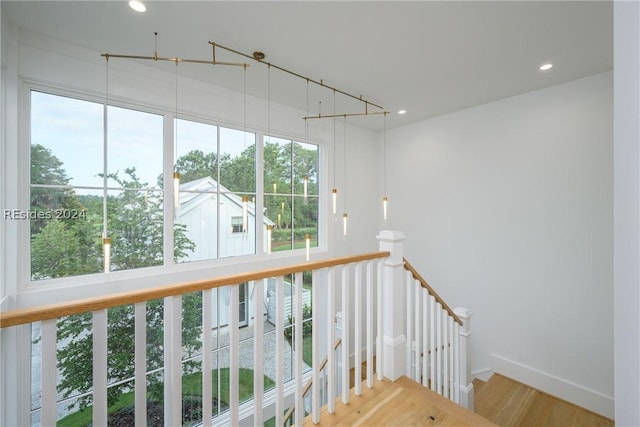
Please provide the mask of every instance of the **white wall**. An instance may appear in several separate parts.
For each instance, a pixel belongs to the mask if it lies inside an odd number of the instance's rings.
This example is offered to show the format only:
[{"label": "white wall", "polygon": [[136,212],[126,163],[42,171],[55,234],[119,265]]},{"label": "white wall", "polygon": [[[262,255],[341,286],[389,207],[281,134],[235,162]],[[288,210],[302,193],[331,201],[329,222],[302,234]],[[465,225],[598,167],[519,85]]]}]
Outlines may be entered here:
[{"label": "white wall", "polygon": [[473,311],[472,372],[498,371],[613,418],[613,365],[612,200],[612,73],[605,73],[388,131],[387,141],[390,209],[389,228],[403,230],[408,236],[405,255],[451,306],[467,306]]},{"label": "white wall", "polygon": [[616,1],[614,5],[615,32],[614,63],[614,110],[615,114],[614,129],[614,237],[615,337],[615,393],[616,399],[615,418],[617,426],[640,426],[640,214],[640,30],[640,4],[636,2],[624,2]]}]

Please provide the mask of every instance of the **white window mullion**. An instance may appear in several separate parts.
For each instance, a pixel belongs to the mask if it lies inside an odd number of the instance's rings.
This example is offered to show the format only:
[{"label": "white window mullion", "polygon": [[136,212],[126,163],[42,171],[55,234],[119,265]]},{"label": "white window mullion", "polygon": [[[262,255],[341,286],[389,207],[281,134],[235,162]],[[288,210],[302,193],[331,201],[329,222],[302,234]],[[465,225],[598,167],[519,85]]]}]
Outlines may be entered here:
[{"label": "white window mullion", "polygon": [[164,187],[163,202],[164,213],[163,234],[163,251],[164,265],[174,265],[174,226],[175,218],[174,185],[173,180],[174,164],[177,159],[174,158],[174,115],[163,115],[163,146],[164,150],[163,163],[163,183]]},{"label": "white window mullion", "polygon": [[135,303],[135,341],[134,360],[135,382],[135,402],[134,406],[135,410],[135,423],[136,427],[145,427],[147,422],[147,379],[146,374],[147,370],[146,349],[147,344],[146,333],[147,324],[146,321],[146,302]]},{"label": "white window mullion", "polygon": [[57,319],[43,320],[41,330],[42,338],[41,353],[42,357],[41,366],[41,384],[42,390],[41,403],[41,426],[55,426],[57,418],[56,398],[57,396],[57,365]]},{"label": "white window mullion", "polygon": [[92,316],[93,340],[92,344],[93,348],[93,404],[92,417],[93,425],[99,426],[107,424],[107,356],[108,352],[107,343],[107,320],[108,318],[106,309],[96,311],[92,312]]},{"label": "white window mullion", "polygon": [[254,305],[254,424],[259,426],[263,425],[263,405],[264,383],[264,368],[263,363],[264,347],[263,343],[264,321],[263,310],[264,280],[259,280],[254,283],[253,297]]},{"label": "white window mullion", "polygon": [[[212,388],[212,349],[213,349],[211,328],[212,322],[212,291],[210,289],[202,291],[202,329],[203,333],[202,342],[203,346],[202,351],[202,382],[203,380],[202,399],[203,402],[211,402],[213,393]],[[203,405],[203,427],[210,427],[212,424],[212,405]]]}]

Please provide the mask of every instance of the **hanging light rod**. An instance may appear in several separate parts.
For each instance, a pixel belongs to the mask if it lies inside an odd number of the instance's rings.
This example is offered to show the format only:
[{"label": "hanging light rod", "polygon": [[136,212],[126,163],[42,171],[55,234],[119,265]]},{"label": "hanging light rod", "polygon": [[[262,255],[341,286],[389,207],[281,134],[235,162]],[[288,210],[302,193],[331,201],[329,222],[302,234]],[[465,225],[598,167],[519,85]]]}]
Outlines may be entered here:
[{"label": "hanging light rod", "polygon": [[[255,52],[252,56],[227,47],[223,46],[212,41],[208,41],[212,46],[217,47],[264,64],[297,77],[325,88],[332,90],[348,97],[350,97],[364,103],[366,111],[368,105],[384,110],[382,106],[378,105],[367,100],[361,96],[356,96],[328,85],[324,84],[323,80],[318,81],[273,64],[267,61],[264,61],[265,55],[261,52]],[[375,114],[366,112],[367,113],[357,114],[352,115],[364,115]],[[320,117],[316,116],[312,118],[333,117],[331,116],[324,116]],[[340,117],[344,116],[343,113]]]},{"label": "hanging light rod", "polygon": [[390,113],[388,111],[374,112],[369,112],[367,111],[362,113],[347,113],[339,114],[325,115],[319,114],[312,116],[307,116],[302,119],[317,119],[332,118],[336,118],[356,116],[361,116],[378,115],[383,114],[385,115]]},{"label": "hanging light rod", "polygon": [[246,63],[223,62],[215,60],[215,45],[213,45],[212,52],[212,59],[210,60],[191,59],[174,57],[174,58],[158,56],[157,49],[157,38],[158,34],[156,31],[154,34],[156,45],[153,56],[135,55],[104,53],[100,55],[107,60],[111,58],[138,59],[144,60],[163,61],[178,63],[182,62],[187,63],[194,63],[216,65],[248,67],[250,65]]}]

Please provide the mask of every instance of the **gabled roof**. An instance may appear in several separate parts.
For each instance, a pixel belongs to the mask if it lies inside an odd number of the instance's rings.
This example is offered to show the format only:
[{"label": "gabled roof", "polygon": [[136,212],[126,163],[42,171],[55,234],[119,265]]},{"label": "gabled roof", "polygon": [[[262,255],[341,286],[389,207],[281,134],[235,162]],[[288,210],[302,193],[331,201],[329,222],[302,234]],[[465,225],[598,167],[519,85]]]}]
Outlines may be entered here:
[{"label": "gabled roof", "polygon": [[[210,200],[213,195],[219,195],[223,200],[242,208],[242,197],[234,193],[210,177],[205,177],[180,184],[180,192],[179,196],[180,202],[180,208],[177,214],[178,218],[182,216],[200,205]],[[249,200],[248,207],[248,214],[255,217],[255,203]],[[263,220],[265,225],[275,225],[275,223],[264,215]]]}]

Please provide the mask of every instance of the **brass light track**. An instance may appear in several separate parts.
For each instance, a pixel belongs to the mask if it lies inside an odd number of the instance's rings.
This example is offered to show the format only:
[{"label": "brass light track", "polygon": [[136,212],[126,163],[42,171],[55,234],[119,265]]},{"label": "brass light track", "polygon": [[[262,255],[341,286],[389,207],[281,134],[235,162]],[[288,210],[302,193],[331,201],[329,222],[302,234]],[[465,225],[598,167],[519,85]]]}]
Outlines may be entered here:
[{"label": "brass light track", "polygon": [[105,53],[101,54],[107,61],[111,58],[138,59],[144,60],[163,61],[178,63],[182,62],[187,63],[192,63],[216,65],[249,67],[249,64],[245,63],[226,62],[220,61],[216,61],[215,56],[215,44],[212,48],[212,60],[191,59],[174,57],[175,58],[167,57],[159,57],[157,51],[157,38],[158,32],[154,33],[156,44],[153,56],[119,54]]},{"label": "brass light track", "polygon": [[325,84],[322,80],[318,81],[302,75],[264,60],[264,53],[255,51],[253,55],[249,55],[231,48],[224,46],[212,41],[208,41],[214,48],[217,47],[233,53],[269,66],[309,82],[357,100],[365,104],[365,112],[361,113],[351,113],[335,115],[324,115],[320,114],[313,116],[304,117],[304,119],[314,119],[355,116],[364,116],[378,114],[388,114],[388,111],[376,112],[368,112],[368,106],[370,105],[379,109],[383,110],[385,109],[381,106],[365,99],[361,95],[357,96]]}]

